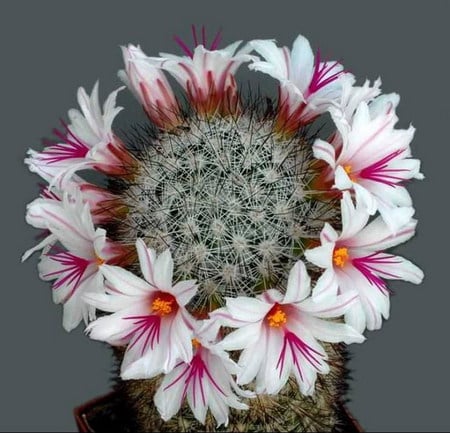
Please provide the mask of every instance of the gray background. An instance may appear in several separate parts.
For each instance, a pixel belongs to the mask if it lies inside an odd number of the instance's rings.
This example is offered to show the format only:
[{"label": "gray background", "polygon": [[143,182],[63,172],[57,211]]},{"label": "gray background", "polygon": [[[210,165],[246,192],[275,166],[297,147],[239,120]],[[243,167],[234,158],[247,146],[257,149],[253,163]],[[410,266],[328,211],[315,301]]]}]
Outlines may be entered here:
[{"label": "gray background", "polygon": [[[417,129],[413,145],[414,155],[422,160],[426,180],[410,185],[419,221],[417,237],[397,250],[423,267],[427,277],[421,286],[399,283],[390,285],[396,293],[392,298],[391,316],[381,331],[369,333],[366,344],[352,346],[350,409],[367,431],[444,431],[450,428],[448,409],[449,382],[448,309],[450,294],[448,283],[448,199],[450,95],[448,82],[450,75],[448,42],[450,34],[448,24],[449,2],[336,2],[268,1],[174,2],[78,2],[46,1],[4,1],[0,3],[1,76],[0,111],[2,211],[1,216],[1,340],[0,372],[1,380],[0,429],[12,431],[76,431],[71,411],[74,406],[109,390],[111,356],[108,348],[85,337],[80,328],[69,335],[61,328],[61,308],[51,303],[49,285],[37,279],[37,257],[22,265],[19,259],[23,251],[33,245],[36,232],[24,223],[25,205],[35,197],[37,178],[27,171],[22,161],[28,147],[39,148],[40,141],[76,103],[75,93],[79,84],[90,88],[99,77],[102,96],[120,85],[115,73],[121,66],[120,43],[140,43],[148,54],[177,51],[172,34],[188,37],[190,24],[207,24],[211,32],[222,26],[226,43],[239,39],[274,38],[289,46],[297,34],[302,32],[327,58],[339,58],[359,79],[383,77],[383,92],[400,92],[401,102],[398,111],[403,128],[412,122]],[[127,107],[127,113],[119,116],[118,123],[123,126],[129,117],[141,115],[137,104],[123,92],[118,101]]]}]

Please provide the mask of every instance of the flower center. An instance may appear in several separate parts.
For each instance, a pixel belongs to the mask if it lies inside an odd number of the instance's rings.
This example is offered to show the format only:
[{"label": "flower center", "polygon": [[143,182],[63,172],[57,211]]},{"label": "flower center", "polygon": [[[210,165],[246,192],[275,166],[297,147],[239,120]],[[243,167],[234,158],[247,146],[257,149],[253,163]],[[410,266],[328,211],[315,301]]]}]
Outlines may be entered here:
[{"label": "flower center", "polygon": [[274,327],[279,327],[284,325],[287,321],[287,316],[280,305],[279,304],[275,304],[269,312],[266,317],[269,323],[269,326]]},{"label": "flower center", "polygon": [[347,262],[349,257],[348,253],[348,249],[346,247],[342,247],[334,250],[333,257],[333,261],[335,265],[340,267],[343,268],[346,263]]},{"label": "flower center", "polygon": [[356,182],[356,177],[354,173],[352,173],[352,166],[348,164],[346,165],[344,165],[343,168],[346,173],[349,177],[352,182]]},{"label": "flower center", "polygon": [[174,296],[168,293],[160,293],[153,301],[151,306],[152,308],[152,312],[157,314],[163,316],[170,314],[177,305],[176,301]]},{"label": "flower center", "polygon": [[95,260],[95,264],[98,266],[104,265],[103,264],[107,261],[105,260],[99,256],[96,256]]},{"label": "flower center", "polygon": [[199,349],[197,348],[201,347],[201,344],[199,340],[195,338],[194,338],[190,341],[192,341],[192,345],[195,349]]}]

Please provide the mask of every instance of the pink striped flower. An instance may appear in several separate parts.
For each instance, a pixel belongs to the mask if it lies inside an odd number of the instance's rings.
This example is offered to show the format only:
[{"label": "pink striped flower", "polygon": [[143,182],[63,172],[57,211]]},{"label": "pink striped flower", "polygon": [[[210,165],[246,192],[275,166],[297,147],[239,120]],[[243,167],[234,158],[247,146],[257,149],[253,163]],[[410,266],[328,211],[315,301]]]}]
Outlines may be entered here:
[{"label": "pink striped flower", "polygon": [[187,56],[178,56],[164,53],[160,53],[160,57],[152,60],[160,62],[160,67],[170,73],[180,84],[186,92],[191,104],[200,114],[211,115],[216,113],[224,115],[235,113],[239,111],[240,103],[234,75],[241,64],[256,59],[254,56],[248,54],[251,48],[248,44],[237,50],[242,41],[237,41],[222,49],[217,49],[220,35],[216,36],[209,49],[206,48],[205,32],[203,28],[202,33],[202,41],[198,40],[195,30],[193,30],[195,48],[191,49],[177,37],[176,39]]},{"label": "pink striped flower", "polygon": [[[104,188],[85,181],[77,175],[73,175],[71,180],[69,180],[65,189],[71,199],[74,200],[73,196],[80,195],[81,199],[84,203],[88,203],[94,224],[106,223],[118,218],[126,212],[125,207],[118,196],[110,192]],[[40,198],[36,200],[51,200],[62,201],[64,192],[56,188],[44,185],[41,190]],[[34,224],[30,219],[29,223],[35,227],[42,228]],[[47,181],[51,184],[53,177]]]},{"label": "pink striped flower", "polygon": [[123,58],[125,65],[125,70],[121,70],[118,74],[121,79],[133,93],[140,102],[149,118],[159,127],[163,129],[171,129],[179,125],[181,121],[180,110],[177,101],[169,84],[164,74],[158,66],[159,62],[155,62],[144,53],[140,47],[130,44],[126,47],[122,47]]},{"label": "pink striped flower", "polygon": [[226,298],[226,307],[213,311],[210,315],[212,321],[224,326],[239,328],[226,336],[219,345],[227,350],[236,350],[243,349],[238,364],[241,369],[237,375],[237,384],[248,384],[256,377],[256,393],[277,394],[286,383],[291,373],[295,376],[301,392],[305,395],[313,395],[317,373],[325,374],[329,372],[326,352],[317,340],[336,343],[340,342],[351,343],[364,341],[364,337],[348,325],[325,319],[341,316],[356,300],[357,292],[347,292],[333,299],[327,299],[319,303],[313,302],[310,296],[310,278],[302,261],[298,261],[290,272],[285,295],[272,288],[256,298],[243,297]]},{"label": "pink striped flower", "polygon": [[285,133],[295,132],[299,127],[312,121],[319,115],[327,111],[329,107],[336,104],[340,99],[342,91],[341,78],[350,74],[344,73],[342,65],[337,62],[322,62],[319,50],[315,58],[308,40],[300,34],[293,43],[292,52],[286,47],[278,48],[274,41],[269,40],[254,40],[249,43],[264,59],[264,61],[258,60],[249,65],[250,69],[260,71],[273,77],[279,81],[279,104],[277,116],[277,128]]},{"label": "pink striped flower", "polygon": [[54,130],[57,141],[48,143],[42,152],[29,151],[29,156],[25,161],[29,166],[31,171],[35,171],[39,174],[48,171],[48,167],[57,169],[53,182],[60,188],[77,171],[84,169],[93,168],[112,175],[130,175],[129,170],[133,165],[133,161],[120,140],[112,131],[113,120],[122,108],[115,106],[116,97],[121,88],[111,93],[106,100],[102,111],[100,107],[97,81],[90,96],[86,92],[81,86],[78,90],[78,100],[81,110],[73,109],[69,110],[68,115],[71,123],[68,125],[63,122],[64,131]]},{"label": "pink striped flower", "polygon": [[[106,263],[115,263],[124,252],[120,247],[107,240],[105,230],[99,228],[95,229],[92,220],[88,204],[83,203],[80,196],[70,196],[65,194],[62,201],[47,199],[37,199],[28,206],[27,220],[30,224],[47,229],[50,234],[40,262],[38,266],[40,275],[43,280],[56,280],[53,284],[53,302],[63,304],[63,326],[68,331],[72,330],[83,320],[87,322],[95,318],[95,309],[84,302],[82,296],[86,291],[95,292],[104,292],[104,279],[100,268]],[[63,247],[54,246],[58,241]]]},{"label": "pink striped flower", "polygon": [[113,345],[127,345],[121,368],[121,378],[126,379],[139,379],[150,378],[162,373],[171,371],[179,361],[190,362],[192,358],[192,319],[184,307],[196,293],[197,287],[194,280],[181,281],[172,286],[173,262],[169,249],[157,257],[154,250],[147,248],[142,240],[138,238],[136,245],[142,274],[145,280],[120,267],[103,265],[102,272],[109,284],[107,294],[91,293],[85,294],[85,300],[96,308],[112,314],[99,318],[88,326],[87,331],[92,339],[108,342]]},{"label": "pink striped flower", "polygon": [[[67,199],[72,202],[76,201],[76,197],[80,197],[81,201],[88,204],[90,210],[93,223],[96,224],[109,222],[118,218],[126,212],[126,209],[118,197],[105,189],[85,181],[77,175],[73,175],[66,187]],[[44,230],[40,237],[44,237],[36,246],[26,251],[22,257],[22,261],[26,260],[35,252],[40,250],[49,245],[53,245],[57,240],[56,236],[50,233],[47,228],[47,220],[45,216],[42,212],[35,212],[39,208],[53,205],[63,201],[64,192],[55,187],[51,188],[47,185],[41,185],[41,190],[40,197],[27,205],[26,219],[27,223],[36,228]],[[40,170],[40,174],[50,185],[58,171],[55,167],[47,167],[43,170]]]},{"label": "pink striped flower", "polygon": [[361,102],[371,103],[380,93],[381,79],[379,78],[374,81],[373,85],[371,85],[369,80],[366,80],[362,86],[355,86],[355,77],[351,74],[343,74],[340,80],[342,92],[338,101],[337,104],[330,107],[332,111],[336,108],[343,113],[344,118],[350,123],[355,111]]},{"label": "pink striped flower", "polygon": [[349,309],[345,315],[346,322],[359,331],[380,329],[382,322],[382,317],[389,318],[389,293],[384,279],[397,279],[419,284],[423,278],[423,272],[415,265],[402,257],[383,252],[385,250],[404,242],[414,235],[416,224],[416,220],[411,220],[393,234],[380,216],[367,225],[369,214],[360,207],[354,207],[349,193],[345,192],[341,202],[342,230],[339,235],[330,225],[326,223],[320,235],[321,246],[305,251],[305,256],[309,261],[325,270],[317,282],[313,292],[313,299],[317,301],[332,299],[337,295],[357,291],[358,299]]},{"label": "pink striped flower", "polygon": [[362,204],[371,215],[378,210],[393,233],[410,220],[414,212],[411,198],[403,184],[408,180],[413,178],[422,179],[424,175],[420,173],[420,161],[411,157],[410,143],[414,134],[414,129],[411,125],[407,130],[393,129],[398,120],[394,110],[399,100],[396,94],[378,96],[369,104],[364,101],[360,102],[349,122],[349,112],[333,109],[329,109],[340,135],[340,140],[329,142],[318,139],[313,146],[314,156],[325,161],[330,166],[325,175],[334,183],[333,187],[343,191],[348,190],[352,192],[357,202]]},{"label": "pink striped flower", "polygon": [[248,409],[247,405],[241,402],[236,394],[249,398],[253,393],[240,390],[237,386],[232,376],[238,372],[239,368],[229,357],[225,351],[209,341],[204,335],[196,333],[192,340],[193,356],[189,362],[179,362],[163,379],[161,384],[154,397],[155,404],[162,418],[166,421],[173,417],[179,410],[184,401],[187,400],[188,404],[197,420],[204,424],[208,408],[214,417],[218,426],[222,425],[227,426],[229,418],[229,407],[237,409]]}]

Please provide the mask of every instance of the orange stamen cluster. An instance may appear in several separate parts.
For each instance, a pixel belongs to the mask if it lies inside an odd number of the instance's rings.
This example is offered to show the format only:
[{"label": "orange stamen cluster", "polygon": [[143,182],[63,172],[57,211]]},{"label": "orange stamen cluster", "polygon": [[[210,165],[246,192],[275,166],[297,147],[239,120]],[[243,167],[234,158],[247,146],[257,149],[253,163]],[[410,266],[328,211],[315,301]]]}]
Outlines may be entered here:
[{"label": "orange stamen cluster", "polygon": [[171,313],[176,306],[176,300],[172,295],[168,294],[162,294],[153,300],[151,307],[152,307],[152,312],[157,314],[161,316],[164,316]]},{"label": "orange stamen cluster", "polygon": [[198,339],[194,338],[192,340],[192,346],[196,349],[198,349],[201,345],[200,341]]},{"label": "orange stamen cluster", "polygon": [[343,168],[346,173],[349,177],[352,182],[356,182],[356,176],[353,172],[352,174],[352,166],[348,164],[346,165],[344,165]]},{"label": "orange stamen cluster", "polygon": [[349,259],[348,250],[346,247],[342,247],[334,250],[333,257],[333,261],[335,265],[340,267],[343,268]]},{"label": "orange stamen cluster", "polygon": [[276,304],[269,312],[267,316],[266,317],[269,323],[269,326],[274,327],[280,327],[284,325],[287,321],[287,316],[285,312],[283,310],[280,305]]}]

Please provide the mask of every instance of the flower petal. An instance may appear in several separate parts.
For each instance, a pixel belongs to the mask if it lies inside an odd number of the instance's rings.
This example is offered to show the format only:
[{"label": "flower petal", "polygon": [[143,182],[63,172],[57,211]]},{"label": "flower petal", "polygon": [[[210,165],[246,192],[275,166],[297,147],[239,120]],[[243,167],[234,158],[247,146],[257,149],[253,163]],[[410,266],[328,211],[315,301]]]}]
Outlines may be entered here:
[{"label": "flower petal", "polygon": [[249,65],[250,69],[265,73],[281,81],[289,78],[289,74],[290,66],[282,49],[278,48],[273,40],[253,40],[248,43],[266,60],[264,61],[255,61]]},{"label": "flower petal", "polygon": [[399,280],[404,280],[416,284],[420,284],[422,281],[424,276],[423,271],[411,262],[400,256],[394,256],[387,254],[380,253],[376,255],[376,262],[372,265],[373,270],[383,278]]},{"label": "flower petal", "polygon": [[228,311],[234,319],[244,320],[249,323],[261,321],[267,313],[272,307],[272,305],[261,300],[260,299],[244,297],[239,297],[235,298],[226,298],[226,306]]},{"label": "flower petal", "polygon": [[267,346],[266,345],[267,350],[260,370],[256,378],[256,392],[258,393],[277,394],[286,383],[289,377],[291,369],[292,361],[291,357],[287,355],[283,358],[284,364],[279,363],[280,356],[282,356],[283,342],[284,333],[279,330],[268,329],[266,332]]},{"label": "flower petal", "polygon": [[220,347],[226,350],[238,350],[246,348],[250,342],[256,341],[261,332],[262,322],[256,322],[243,326],[227,335],[226,335],[224,339],[218,343],[219,347]]},{"label": "flower petal", "polygon": [[168,291],[173,294],[177,299],[178,304],[184,306],[189,302],[196,293],[199,286],[196,284],[196,280],[185,280],[179,282]]},{"label": "flower petal", "polygon": [[258,339],[256,339],[246,348],[242,351],[239,360],[240,369],[237,375],[237,383],[240,385],[244,385],[250,383],[256,376],[261,368],[262,364],[267,352],[266,344],[267,344],[266,338],[260,338],[266,334],[263,332]]},{"label": "flower petal", "polygon": [[100,269],[105,277],[117,291],[128,296],[141,297],[144,295],[156,290],[145,281],[132,273],[118,266],[113,266],[104,264]]},{"label": "flower petal", "polygon": [[175,415],[179,410],[183,401],[184,393],[183,395],[184,380],[177,380],[183,370],[186,369],[186,364],[180,363],[181,364],[163,378],[160,386],[154,396],[154,403],[161,417],[165,421],[167,421]]},{"label": "flower petal", "polygon": [[366,225],[368,220],[370,216],[368,212],[362,208],[358,203],[354,205],[351,197],[349,192],[344,192],[343,197],[341,201],[341,208],[342,230],[340,238],[341,240],[345,240],[347,244],[347,239],[352,238],[356,233],[360,232],[362,228]]},{"label": "flower petal", "polygon": [[170,371],[177,361],[181,360],[184,362],[190,362],[193,356],[192,347],[193,330],[187,326],[181,311],[179,311],[176,315],[172,322],[169,336],[171,337],[168,343],[177,355],[171,359],[169,359],[166,365],[166,371]]},{"label": "flower petal", "polygon": [[366,338],[349,325],[323,320],[307,315],[302,320],[314,337],[322,341],[333,343],[343,342],[347,344],[356,343],[362,343]]},{"label": "flower petal", "polygon": [[349,307],[345,314],[345,322],[358,332],[363,333],[366,328],[366,319],[365,314],[360,301],[359,302],[359,298],[358,301]]},{"label": "flower petal", "polygon": [[353,187],[353,183],[349,176],[345,170],[341,165],[338,165],[335,170],[335,177],[334,182],[335,180],[334,187],[335,187],[341,190],[347,190],[352,188]]},{"label": "flower petal", "polygon": [[337,295],[338,291],[338,283],[336,278],[334,269],[330,267],[326,269],[317,281],[312,293],[312,298],[315,302],[319,302],[323,300],[328,298],[333,299]]},{"label": "flower petal", "polygon": [[163,291],[168,291],[172,288],[173,266],[173,262],[170,250],[167,249],[157,257],[155,263],[154,282],[156,286],[159,289]]},{"label": "flower petal", "polygon": [[306,250],[304,254],[306,259],[310,262],[320,267],[325,269],[330,268],[333,266],[332,260],[335,243],[331,242],[325,244],[321,246]]},{"label": "flower petal", "polygon": [[291,55],[291,79],[302,93],[304,94],[310,84],[313,73],[314,65],[314,55],[309,42],[304,36],[298,35],[293,44]]},{"label": "flower petal", "polygon": [[377,202],[375,198],[372,193],[362,186],[355,182],[353,184],[353,189],[355,193],[355,197],[356,203],[361,205],[362,208],[366,210],[369,215],[374,215],[377,209]]},{"label": "flower petal", "polygon": [[97,293],[87,291],[83,296],[84,301],[89,304],[100,310],[107,312],[113,313],[130,307],[137,302],[136,298],[127,296],[106,294],[104,293]]},{"label": "flower petal", "polygon": [[302,311],[306,312],[311,315],[321,318],[331,318],[338,317],[344,314],[349,307],[358,299],[358,292],[351,290],[346,290],[345,292],[333,298],[327,298],[317,302],[310,298],[304,300],[299,307]]},{"label": "flower petal", "polygon": [[129,320],[125,320],[124,317],[139,316],[145,312],[145,307],[140,300],[136,300],[136,302],[126,308],[112,314],[105,316],[99,318],[89,324],[86,329],[86,332],[91,339],[107,342],[112,345],[123,345],[129,342],[123,339],[132,328],[132,322]]},{"label": "flower petal", "polygon": [[313,146],[313,153],[315,158],[323,160],[328,163],[330,167],[334,169],[335,167],[336,156],[335,155],[335,148],[329,143],[321,139],[315,139]]},{"label": "flower petal", "polygon": [[329,243],[333,243],[337,241],[339,237],[337,233],[334,229],[330,224],[326,222],[324,225],[322,230],[320,234],[320,240],[322,244]]},{"label": "flower petal", "polygon": [[154,275],[156,256],[155,251],[152,249],[147,247],[145,243],[142,239],[138,238],[136,241],[136,247],[138,254],[140,266],[142,274],[148,283],[155,285],[154,279]]},{"label": "flower petal", "polygon": [[400,230],[411,220],[416,210],[411,206],[399,207],[387,206],[383,204],[379,204],[378,207],[381,216],[392,233],[395,233]]},{"label": "flower petal", "polygon": [[38,251],[54,244],[57,242],[57,237],[54,235],[50,235],[46,237],[43,240],[33,247],[29,249],[22,255],[21,260],[23,262],[27,260],[34,252]]},{"label": "flower petal", "polygon": [[382,251],[405,242],[414,236],[417,220],[412,219],[395,233],[392,233],[389,227],[381,217],[378,217],[350,239],[346,240],[346,245],[355,248],[363,248],[372,251]]},{"label": "flower petal", "polygon": [[285,304],[299,302],[309,296],[311,289],[310,283],[311,281],[303,261],[299,260],[290,271],[288,280],[286,293],[282,303]]},{"label": "flower petal", "polygon": [[342,284],[348,289],[356,289],[358,292],[358,301],[361,305],[366,318],[366,325],[368,330],[380,329],[382,325],[382,317],[388,319],[389,315],[390,303],[389,296],[386,291],[382,291],[377,287],[370,283],[363,274],[353,267],[348,267],[346,274],[342,273],[340,277],[344,282],[344,279],[348,280]]}]

